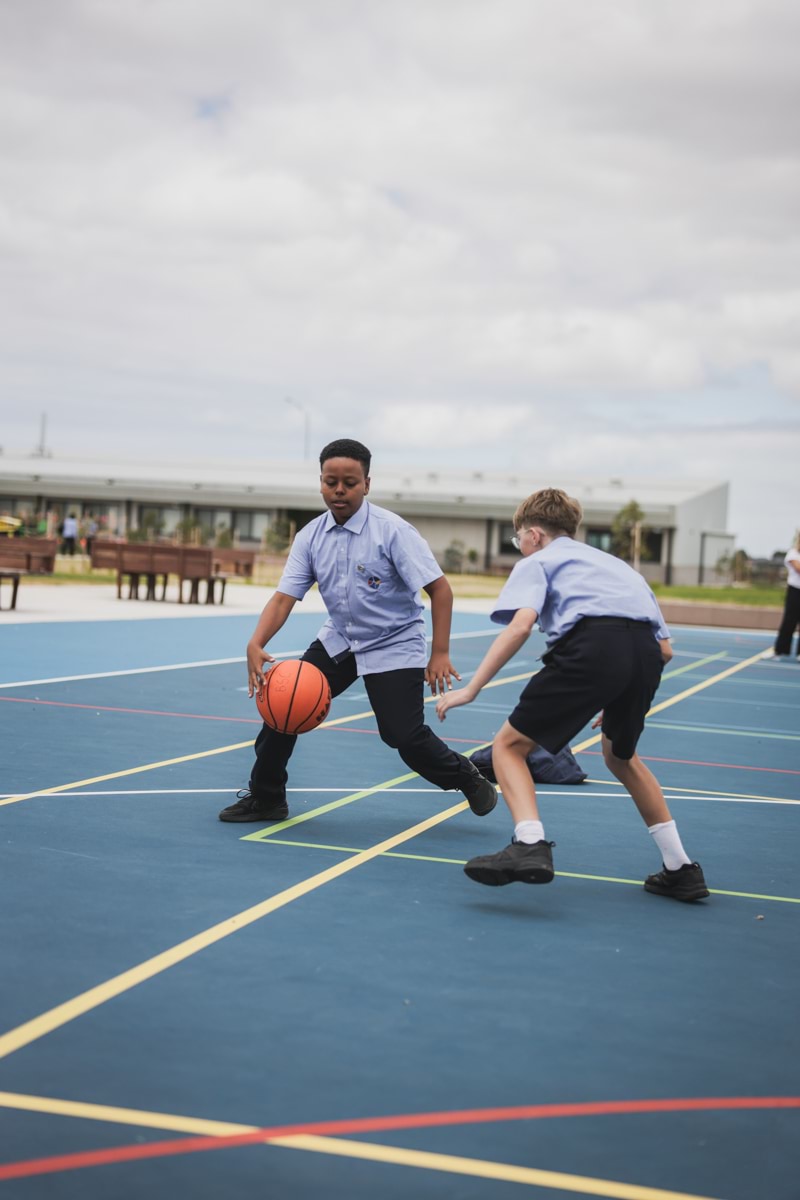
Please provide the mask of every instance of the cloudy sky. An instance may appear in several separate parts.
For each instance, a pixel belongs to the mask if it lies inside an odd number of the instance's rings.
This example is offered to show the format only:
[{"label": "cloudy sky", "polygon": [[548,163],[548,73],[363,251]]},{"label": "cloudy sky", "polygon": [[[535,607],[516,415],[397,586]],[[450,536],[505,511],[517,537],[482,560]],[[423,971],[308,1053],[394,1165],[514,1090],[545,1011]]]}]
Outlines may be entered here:
[{"label": "cloudy sky", "polygon": [[33,450],[46,411],[48,445],[56,456],[302,458],[307,420],[314,451],[333,436],[357,436],[383,461],[529,470],[532,488],[580,474],[731,481],[730,528],[752,555],[787,547],[800,519],[800,11],[790,0],[225,0],[0,0],[0,441],[8,452]]}]

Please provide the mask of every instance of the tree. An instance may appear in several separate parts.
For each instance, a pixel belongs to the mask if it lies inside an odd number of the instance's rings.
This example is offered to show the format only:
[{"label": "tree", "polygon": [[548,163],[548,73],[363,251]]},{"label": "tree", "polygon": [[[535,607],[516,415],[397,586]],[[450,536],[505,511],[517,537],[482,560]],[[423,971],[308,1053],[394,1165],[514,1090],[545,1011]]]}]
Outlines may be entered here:
[{"label": "tree", "polygon": [[612,553],[634,565],[638,569],[639,561],[648,561],[651,555],[647,540],[648,528],[644,523],[644,512],[635,500],[631,500],[615,516],[612,523]]}]

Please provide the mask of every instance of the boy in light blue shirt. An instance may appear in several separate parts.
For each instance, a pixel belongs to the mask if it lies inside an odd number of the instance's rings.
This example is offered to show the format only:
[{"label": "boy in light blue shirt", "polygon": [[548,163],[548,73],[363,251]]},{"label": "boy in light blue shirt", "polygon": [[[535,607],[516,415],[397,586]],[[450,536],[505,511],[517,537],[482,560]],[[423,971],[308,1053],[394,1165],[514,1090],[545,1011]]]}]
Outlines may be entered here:
[{"label": "boy in light blue shirt", "polygon": [[[424,722],[424,684],[442,695],[458,676],[448,656],[453,593],[427,544],[414,527],[396,515],[367,501],[371,455],[365,446],[347,438],[326,445],[320,456],[321,494],[328,510],[297,533],[278,587],[262,613],[247,649],[249,695],[262,686],[264,664],[275,660],[264,648],[286,621],[294,605],[316,582],[329,615],[316,639],[302,657],[326,674],[334,698],[361,676],[377,721],[381,740],[396,749],[408,767],[440,788],[462,790],[475,814],[486,815],[496,805],[496,790],[467,758],[451,750]],[[219,814],[221,820],[238,822],[283,820],[289,815],[286,797],[287,767],[297,736],[281,734],[264,725],[255,742],[256,759],[247,791]],[[431,599],[432,647],[428,656],[421,588]]]},{"label": "boy in light blue shirt", "polygon": [[498,733],[492,747],[493,768],[515,823],[513,842],[496,854],[476,857],[466,864],[465,873],[476,882],[496,886],[514,882],[549,883],[554,875],[550,842],[546,841],[526,756],[539,745],[556,754],[600,711],[603,754],[609,770],[629,792],[663,856],[662,870],[646,878],[645,890],[685,901],[696,901],[709,896],[701,867],[687,856],[657,780],[635,752],[664,665],[672,656],[668,631],[653,593],[639,574],[621,560],[573,539],[583,515],[579,503],[558,489],[542,489],[521,504],[514,515],[515,544],[524,557],[513,570],[493,609],[492,620],[509,627],[495,639],[468,686],[439,696],[436,709],[442,721],[450,709],[470,702],[527,640],[537,620],[548,640],[543,669],[528,682],[516,707]]}]

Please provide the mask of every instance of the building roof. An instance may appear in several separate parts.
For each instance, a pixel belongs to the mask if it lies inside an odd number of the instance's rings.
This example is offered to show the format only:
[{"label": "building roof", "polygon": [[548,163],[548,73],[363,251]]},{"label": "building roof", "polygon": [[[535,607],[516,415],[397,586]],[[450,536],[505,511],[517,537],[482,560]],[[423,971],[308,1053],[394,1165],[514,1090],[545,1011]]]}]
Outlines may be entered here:
[{"label": "building roof", "polygon": [[[49,499],[83,499],[113,504],[130,498],[139,502],[262,509],[320,507],[316,462],[278,461],[169,460],[144,462],[140,460],[26,456],[0,453],[0,493],[16,496],[45,496]],[[728,488],[724,481],[696,480],[659,480],[646,477],[556,477],[528,473],[399,466],[388,464],[374,472],[370,499],[408,514],[509,518],[520,500],[540,487],[559,486],[580,501],[586,512],[612,514],[635,498],[650,520],[671,520],[676,507],[710,492]]]}]

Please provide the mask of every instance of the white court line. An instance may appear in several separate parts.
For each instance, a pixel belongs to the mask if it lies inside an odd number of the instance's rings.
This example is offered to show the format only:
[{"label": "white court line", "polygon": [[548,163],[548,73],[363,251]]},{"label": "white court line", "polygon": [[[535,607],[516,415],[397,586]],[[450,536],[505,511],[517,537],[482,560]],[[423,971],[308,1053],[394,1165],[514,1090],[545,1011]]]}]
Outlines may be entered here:
[{"label": "white court line", "polygon": [[[198,661],[160,666],[137,668],[19,681],[0,684],[0,689],[8,689],[56,683],[144,674],[206,667],[216,665],[230,665],[247,661],[244,655],[230,658]],[[490,630],[469,632],[451,635],[451,640],[491,636],[495,635],[498,630]],[[301,656],[308,647],[304,648],[275,652],[272,658],[283,659]],[[426,641],[432,641],[429,636]]]},{"label": "white court line", "polygon": [[[233,658],[199,661],[161,666],[118,670],[20,681],[0,684],[0,689],[7,689],[83,680],[107,678],[186,669],[216,665],[228,665],[245,661],[243,657],[238,656]],[[288,657],[302,652],[296,651],[289,651],[274,657]]]},{"label": "white court line", "polygon": [[[69,792],[69,796],[91,798],[173,795],[235,795],[235,789],[228,788],[212,789],[187,789],[166,789]],[[737,803],[772,804],[778,805],[800,806],[800,799],[712,794],[673,793],[665,786],[665,799],[671,802],[686,800]],[[537,796],[581,796],[586,799],[603,798],[630,799],[624,791],[594,791],[575,785],[563,785],[554,790],[536,786]],[[354,790],[367,790],[362,788],[311,787],[307,788],[289,787],[286,793],[301,794],[318,794],[323,793],[348,794]],[[442,789],[426,787],[392,787],[391,795],[399,793],[436,795]],[[17,793],[0,793],[0,799],[8,798]]]}]

